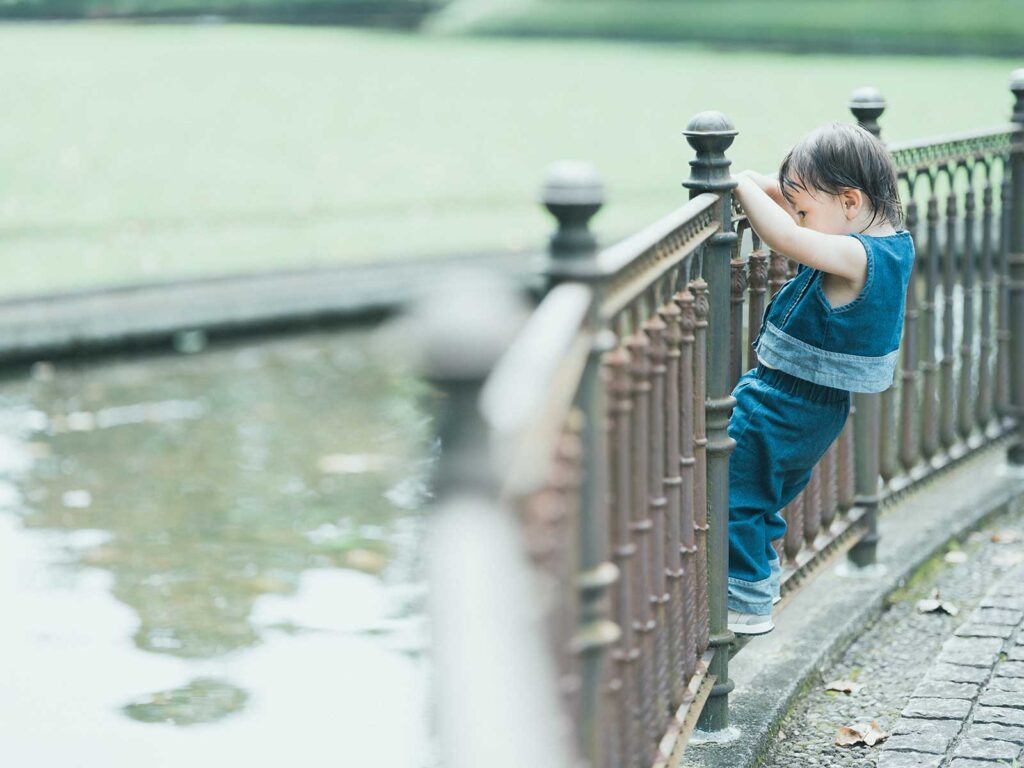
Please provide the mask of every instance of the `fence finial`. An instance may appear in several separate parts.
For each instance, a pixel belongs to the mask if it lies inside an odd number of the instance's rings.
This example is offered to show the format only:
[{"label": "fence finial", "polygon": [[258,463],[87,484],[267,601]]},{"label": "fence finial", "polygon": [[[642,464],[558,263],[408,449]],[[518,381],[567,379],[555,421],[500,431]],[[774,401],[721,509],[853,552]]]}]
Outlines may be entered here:
[{"label": "fence finial", "polygon": [[877,120],[885,110],[887,103],[879,90],[871,86],[864,86],[856,89],[852,92],[848,106],[860,126],[872,133],[876,138],[880,138],[880,127]]},{"label": "fence finial", "polygon": [[1011,121],[1019,123],[1024,123],[1024,68],[1012,71],[1010,78],[1010,88],[1014,95],[1015,101]]},{"label": "fence finial", "polygon": [[724,153],[731,145],[738,132],[727,116],[718,111],[704,111],[694,116],[683,133],[687,141],[696,152],[696,157],[688,162],[691,166],[690,177],[681,184],[690,190],[690,199],[704,192],[723,191],[735,188],[736,182],[730,177],[729,168],[731,162]]},{"label": "fence finial", "polygon": [[549,240],[549,252],[556,266],[563,260],[592,256],[598,243],[589,228],[589,222],[605,202],[605,195],[602,182],[597,172],[590,164],[579,161],[559,161],[549,167],[542,194],[542,202],[558,223],[558,228]]}]

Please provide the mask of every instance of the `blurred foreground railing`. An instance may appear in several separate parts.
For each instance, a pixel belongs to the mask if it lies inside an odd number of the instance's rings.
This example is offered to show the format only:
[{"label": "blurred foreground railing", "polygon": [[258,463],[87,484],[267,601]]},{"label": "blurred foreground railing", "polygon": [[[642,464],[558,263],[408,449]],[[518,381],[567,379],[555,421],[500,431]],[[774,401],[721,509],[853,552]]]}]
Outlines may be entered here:
[{"label": "blurred foreground railing", "polygon": [[[549,249],[546,295],[513,338],[499,288],[467,291],[465,302],[449,290],[439,306],[459,319],[418,323],[435,360],[433,380],[448,395],[437,498],[439,521],[451,520],[453,503],[467,519],[476,503],[492,535],[463,536],[445,523],[442,547],[432,550],[434,616],[442,722],[463,722],[448,709],[500,723],[505,710],[487,702],[487,685],[511,685],[517,693],[509,707],[521,740],[536,732],[565,752],[545,762],[567,766],[569,750],[590,766],[675,765],[695,724],[713,731],[727,726],[728,660],[736,640],[726,627],[727,531],[730,391],[742,372],[757,363],[749,342],[757,333],[766,301],[796,269],[784,256],[763,250],[733,199],[727,151],[737,133],[721,113],[697,114],[683,134],[696,153],[686,182],[691,198],[683,207],[615,246],[598,250],[587,224],[604,200],[597,174],[582,164],[555,165],[545,186],[544,203],[559,222]],[[1013,74],[1014,123],[995,129],[891,147],[918,256],[908,293],[901,359],[893,387],[879,395],[856,395],[847,427],[816,468],[806,490],[785,509],[783,594],[791,593],[814,570],[847,548],[856,566],[875,562],[877,509],[974,451],[1006,441],[1011,462],[1024,463],[1024,158],[1024,69]],[[511,763],[505,741],[457,740],[460,727],[442,728],[447,762]],[[523,648],[542,636],[545,660],[523,662],[524,675],[489,677],[482,669],[489,663],[517,667],[516,646],[471,628],[497,619]],[[877,135],[885,101],[873,89],[860,89],[849,105],[860,124]],[[471,546],[495,547],[493,558],[464,555]],[[556,693],[564,718],[545,715]],[[478,597],[455,612],[461,589]],[[528,554],[530,566],[513,565],[516,552]],[[468,558],[478,570],[452,566]],[[522,606],[531,594],[536,615]]]}]

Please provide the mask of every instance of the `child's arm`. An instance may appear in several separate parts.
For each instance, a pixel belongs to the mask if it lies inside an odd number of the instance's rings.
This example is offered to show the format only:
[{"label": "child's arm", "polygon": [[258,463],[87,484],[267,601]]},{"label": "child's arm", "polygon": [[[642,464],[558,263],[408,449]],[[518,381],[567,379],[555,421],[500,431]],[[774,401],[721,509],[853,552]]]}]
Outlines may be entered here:
[{"label": "child's arm", "polygon": [[802,227],[765,192],[747,171],[735,177],[738,183],[735,192],[753,228],[768,247],[810,267],[839,276],[856,283],[863,281],[867,266],[866,251],[854,237],[826,234]]}]

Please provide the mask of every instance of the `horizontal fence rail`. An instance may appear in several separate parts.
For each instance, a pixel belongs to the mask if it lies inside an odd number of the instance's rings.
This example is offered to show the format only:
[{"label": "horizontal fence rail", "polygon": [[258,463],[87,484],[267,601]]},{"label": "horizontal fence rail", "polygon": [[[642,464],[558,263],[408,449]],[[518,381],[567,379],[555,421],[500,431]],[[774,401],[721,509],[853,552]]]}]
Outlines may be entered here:
[{"label": "horizontal fence rail", "polygon": [[[476,413],[491,461],[489,488],[514,515],[530,560],[558,697],[578,756],[593,768],[641,768],[676,764],[694,727],[715,731],[728,726],[729,656],[741,645],[726,627],[728,468],[733,442],[727,433],[734,384],[758,360],[752,346],[768,301],[795,272],[796,263],[762,245],[734,198],[726,151],[738,133],[720,112],[699,113],[683,133],[695,152],[686,186],[691,199],[678,210],[615,245],[600,250],[587,224],[605,200],[600,180],[588,165],[564,162],[551,168],[543,201],[559,223],[550,243],[546,294],[485,381]],[[889,146],[917,259],[909,285],[901,347],[893,385],[883,393],[853,396],[852,418],[814,470],[806,488],[783,511],[788,531],[776,545],[783,564],[783,594],[789,597],[819,566],[847,550],[856,566],[874,563],[878,510],[975,451],[1006,442],[1010,461],[1024,463],[1024,184],[1024,70],[1014,75],[1015,112],[1008,126]],[[874,89],[859,89],[849,104],[859,124],[877,136],[885,102]],[[472,454],[456,429],[442,455],[441,478],[459,475],[444,466]]]}]

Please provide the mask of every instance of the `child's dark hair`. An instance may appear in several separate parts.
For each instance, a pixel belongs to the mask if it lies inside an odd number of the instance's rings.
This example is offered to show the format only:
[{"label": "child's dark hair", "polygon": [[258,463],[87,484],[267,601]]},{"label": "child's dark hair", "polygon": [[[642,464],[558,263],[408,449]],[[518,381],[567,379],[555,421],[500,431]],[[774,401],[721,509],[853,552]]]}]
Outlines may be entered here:
[{"label": "child's dark hair", "polygon": [[778,176],[781,191],[787,201],[793,204],[790,189],[803,189],[809,193],[819,190],[835,196],[845,188],[856,188],[864,194],[873,209],[869,227],[880,217],[898,229],[902,227],[903,213],[897,188],[896,171],[882,142],[860,126],[845,123],[833,122],[816,129],[794,146],[782,161]]}]

